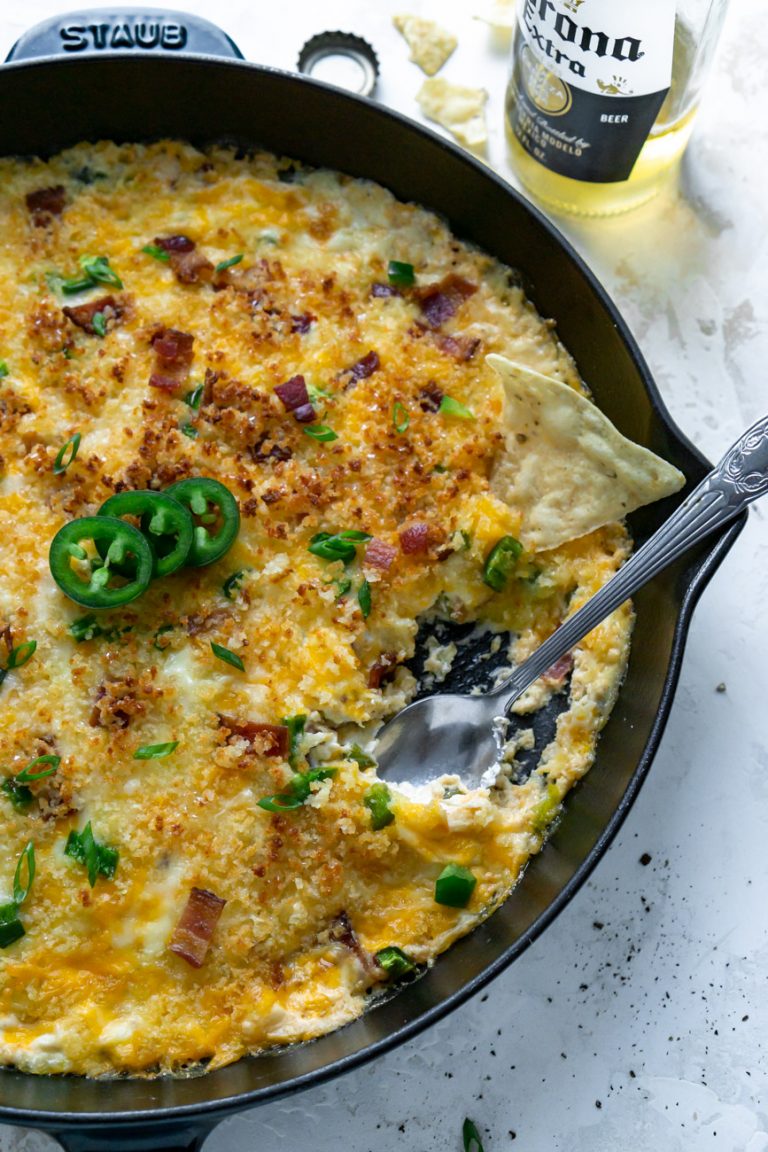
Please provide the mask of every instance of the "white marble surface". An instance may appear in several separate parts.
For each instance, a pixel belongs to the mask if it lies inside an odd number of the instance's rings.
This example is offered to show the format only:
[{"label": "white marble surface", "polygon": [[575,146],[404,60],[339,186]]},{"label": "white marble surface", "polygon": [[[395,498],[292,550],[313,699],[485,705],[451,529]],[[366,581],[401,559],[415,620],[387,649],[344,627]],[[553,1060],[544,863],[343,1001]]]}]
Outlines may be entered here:
[{"label": "white marble surface", "polygon": [[[585,888],[537,943],[481,996],[408,1045],[342,1080],[223,1123],[206,1144],[206,1152],[239,1152],[244,1149],[381,1152],[459,1150],[461,1121],[471,1115],[486,1136],[486,1152],[768,1152],[766,1069],[768,934],[768,736],[765,651],[768,647],[768,506],[754,509],[750,523],[697,608],[675,707],[651,776],[619,836]],[[768,208],[766,194],[768,131],[762,115],[768,45],[763,0],[733,0],[717,64],[686,161],[683,191],[617,221],[566,225],[566,230],[607,285],[633,328],[671,410],[685,432],[712,458],[768,406]],[[373,40],[383,61],[379,98],[414,116],[421,77],[389,21],[401,5],[390,0],[285,0],[278,6],[239,0],[190,0],[186,7],[220,22],[250,59],[292,68],[302,40],[317,30],[342,26]],[[506,53],[458,0],[409,0],[405,8],[438,18],[461,35],[460,47],[442,74],[458,83],[485,84],[490,94],[491,162],[507,175],[501,112]],[[74,7],[61,0],[1,0],[0,57],[33,21]],[[7,1128],[0,1135],[0,1152],[35,1152],[48,1146],[46,1137]]]}]

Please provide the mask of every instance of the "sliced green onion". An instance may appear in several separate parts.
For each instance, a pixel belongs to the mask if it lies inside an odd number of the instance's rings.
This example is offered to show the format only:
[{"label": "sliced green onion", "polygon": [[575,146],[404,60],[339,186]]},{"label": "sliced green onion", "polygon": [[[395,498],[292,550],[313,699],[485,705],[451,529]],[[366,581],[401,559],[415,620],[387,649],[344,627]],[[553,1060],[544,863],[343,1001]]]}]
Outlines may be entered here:
[{"label": "sliced green onion", "polygon": [[549,784],[546,791],[546,795],[540,800],[533,810],[531,817],[531,829],[538,833],[544,833],[559,814],[561,805],[561,798],[559,790],[555,784]]},{"label": "sliced green onion", "polygon": [[9,369],[5,361],[0,361],[0,379],[6,378],[9,374]]},{"label": "sliced green onion", "polygon": [[407,287],[412,286],[415,282],[414,266],[410,263],[393,260],[389,261],[387,271],[389,283],[394,286],[403,287]]},{"label": "sliced green onion", "polygon": [[289,750],[288,761],[291,767],[296,768],[299,759],[301,754],[301,743],[305,728],[307,717],[304,713],[282,718],[280,723],[289,729]]},{"label": "sliced green onion", "polygon": [[23,812],[27,810],[34,798],[33,794],[27,786],[23,785],[19,785],[14,777],[9,777],[4,780],[0,786],[0,790],[10,802],[14,809],[19,812]]},{"label": "sliced green onion", "polygon": [[320,442],[330,442],[338,439],[338,434],[326,425],[320,424],[306,425],[303,428],[304,433],[314,439]]},{"label": "sliced green onion", "polygon": [[375,766],[376,760],[372,757],[363,751],[361,747],[357,744],[353,744],[349,749],[345,750],[344,757],[355,761],[360,768],[365,768]]},{"label": "sliced green onion", "polygon": [[103,876],[107,879],[111,879],[115,874],[119,860],[119,854],[117,850],[95,840],[92,829],[90,820],[80,833],[71,829],[64,850],[64,854],[87,867],[89,884],[93,888],[99,875]]},{"label": "sliced green onion", "polygon": [[476,878],[470,870],[462,866],[454,864],[448,864],[443,869],[436,881],[435,888],[435,901],[443,905],[458,908],[464,908],[468,903],[476,884]]},{"label": "sliced green onion", "polygon": [[5,949],[25,935],[25,930],[18,916],[17,906],[14,902],[0,906],[0,949]]},{"label": "sliced green onion", "polygon": [[346,563],[351,562],[356,557],[356,544],[369,541],[372,537],[368,534],[355,530],[345,530],[337,534],[322,532],[316,534],[312,537],[308,546],[309,552],[322,558],[333,561],[340,560]]},{"label": "sliced green onion", "polygon": [[[59,768],[61,761],[61,757],[57,755],[42,755],[30,762],[21,772],[16,775],[15,780],[16,784],[26,784],[46,778],[53,775]],[[30,771],[39,765],[47,765],[43,771],[34,772]]]},{"label": "sliced green onion", "polygon": [[34,639],[23,643],[13,648],[9,654],[6,666],[7,670],[22,668],[32,657],[37,647],[37,643]]},{"label": "sliced green onion", "polygon": [[158,246],[153,244],[147,244],[140,250],[144,253],[160,261],[168,263],[170,259],[170,253]]},{"label": "sliced green onion", "polygon": [[352,582],[351,579],[342,579],[334,582],[336,586],[337,592],[335,599],[338,601],[349,592],[352,586]]},{"label": "sliced green onion", "polygon": [[240,263],[245,256],[241,253],[217,263],[215,267],[215,273],[220,273]]},{"label": "sliced green onion", "polygon": [[371,592],[371,587],[369,581],[364,578],[358,590],[357,597],[360,608],[363,618],[367,619],[370,614],[372,605]]},{"label": "sliced green onion", "polygon": [[105,316],[103,312],[97,312],[93,314],[91,322],[93,328],[96,334],[101,338],[105,337],[107,333]]},{"label": "sliced green onion", "polygon": [[79,643],[91,640],[103,635],[103,630],[97,622],[96,617],[92,615],[88,615],[72,622],[69,626],[70,635]]},{"label": "sliced green onion", "polygon": [[222,590],[225,597],[229,600],[233,600],[235,596],[234,594],[240,591],[246,572],[244,568],[231,574],[224,582],[222,586]]},{"label": "sliced green onion", "polygon": [[186,422],[180,426],[180,431],[186,436],[191,439],[196,439],[198,436],[198,430],[193,423]]},{"label": "sliced green onion", "polygon": [[195,411],[199,410],[201,403],[205,385],[201,384],[185,394],[184,401],[189,407]]},{"label": "sliced green onion", "polygon": [[456,418],[470,421],[474,421],[476,418],[473,412],[468,408],[453,398],[447,395],[442,397],[438,411],[440,414]]},{"label": "sliced green onion", "polygon": [[401,949],[395,946],[388,946],[375,953],[374,960],[388,975],[391,979],[395,980],[415,970],[415,965]]},{"label": "sliced green onion", "polygon": [[154,635],[153,642],[153,647],[159,651],[165,651],[168,646],[167,644],[164,645],[160,643],[160,638],[170,632],[174,630],[174,625],[170,624],[166,624],[158,628]]},{"label": "sliced green onion", "polygon": [[493,546],[486,559],[483,572],[483,581],[495,591],[499,592],[503,590],[512,571],[523,550],[521,544],[513,536],[504,536]]},{"label": "sliced green onion", "polygon": [[337,768],[316,768],[304,773],[298,773],[291,778],[284,792],[262,798],[256,803],[266,811],[275,812],[292,811],[302,807],[311,794],[311,783],[331,778],[336,774]]},{"label": "sliced green onion", "polygon": [[[30,839],[23,849],[18,861],[13,880],[13,900],[17,907],[24,902],[31,889],[34,880],[36,869],[34,845]],[[26,883],[21,879],[26,868]]]},{"label": "sliced green onion", "polygon": [[110,266],[109,258],[105,256],[82,256],[79,261],[84,272],[94,284],[104,284],[123,289],[123,283],[119,276]]},{"label": "sliced green onion", "polygon": [[473,1121],[466,1117],[463,1124],[462,1130],[463,1146],[464,1152],[484,1152],[483,1145],[477,1129]]},{"label": "sliced green onion", "polygon": [[395,816],[390,807],[392,796],[386,784],[379,782],[370,787],[363,796],[363,804],[371,812],[371,828],[379,831],[395,821]]},{"label": "sliced green onion", "polygon": [[245,672],[245,667],[242,660],[239,656],[223,646],[211,641],[211,648],[213,653],[217,658],[241,671]]},{"label": "sliced green onion", "polygon": [[55,475],[63,475],[77,456],[81,440],[81,434],[77,432],[61,447],[55,459],[53,471]]},{"label": "sliced green onion", "polygon": [[393,404],[392,417],[392,422],[396,432],[403,434],[408,429],[410,422],[410,416],[407,410],[401,402],[397,401]]},{"label": "sliced green onion", "polygon": [[134,753],[133,758],[139,760],[144,760],[165,758],[173,753],[179,745],[179,741],[173,741],[160,744],[141,746]]},{"label": "sliced green onion", "polygon": [[331,392],[313,384],[307,384],[306,387],[310,403],[315,405],[322,400],[333,400],[335,395]]}]

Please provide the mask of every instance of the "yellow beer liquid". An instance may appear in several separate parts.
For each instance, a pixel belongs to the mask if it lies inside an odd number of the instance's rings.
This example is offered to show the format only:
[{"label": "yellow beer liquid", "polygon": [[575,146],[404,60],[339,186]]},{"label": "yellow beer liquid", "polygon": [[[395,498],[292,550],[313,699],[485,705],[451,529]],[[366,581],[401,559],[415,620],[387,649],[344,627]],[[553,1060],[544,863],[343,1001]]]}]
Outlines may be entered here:
[{"label": "yellow beer liquid", "polygon": [[510,162],[522,185],[535,198],[554,210],[562,213],[591,216],[619,214],[649,201],[669,179],[673,179],[692,131],[696,105],[690,106],[681,114],[677,111],[684,102],[694,54],[692,36],[679,20],[676,25],[671,87],[649,136],[641,151],[628,179],[619,182],[599,183],[566,177],[550,170],[524,149],[515,136],[510,123],[516,97],[512,82],[507,89],[506,123]]}]

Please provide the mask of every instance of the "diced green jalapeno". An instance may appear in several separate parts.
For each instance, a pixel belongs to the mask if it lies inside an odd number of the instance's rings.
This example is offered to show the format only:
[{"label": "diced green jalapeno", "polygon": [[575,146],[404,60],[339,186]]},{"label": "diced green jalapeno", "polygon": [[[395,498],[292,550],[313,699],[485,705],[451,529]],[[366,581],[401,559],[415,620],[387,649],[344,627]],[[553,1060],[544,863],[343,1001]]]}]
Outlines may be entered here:
[{"label": "diced green jalapeno", "polygon": [[521,544],[513,536],[503,536],[492,548],[486,559],[483,574],[484,582],[495,591],[499,592],[503,590],[514,567],[523,550]]},{"label": "diced green jalapeno", "polygon": [[415,966],[406,953],[396,946],[389,946],[376,952],[374,958],[376,962],[388,975],[390,979],[395,980],[413,971]]},{"label": "diced green jalapeno", "polygon": [[454,864],[448,864],[443,869],[436,881],[435,888],[435,901],[443,905],[458,908],[463,908],[468,904],[476,884],[476,878],[470,870],[462,866]]},{"label": "diced green jalapeno", "polygon": [[371,829],[380,830],[395,821],[395,815],[390,807],[391,794],[386,784],[380,782],[372,785],[363,796],[363,803],[371,813]]}]

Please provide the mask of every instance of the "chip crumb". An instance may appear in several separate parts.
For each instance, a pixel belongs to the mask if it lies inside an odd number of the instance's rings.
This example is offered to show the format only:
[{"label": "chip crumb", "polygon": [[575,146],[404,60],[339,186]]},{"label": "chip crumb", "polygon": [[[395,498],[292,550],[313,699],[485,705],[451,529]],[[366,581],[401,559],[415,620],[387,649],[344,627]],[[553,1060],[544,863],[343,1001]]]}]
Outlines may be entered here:
[{"label": "chip crumb", "polygon": [[425,81],[417,95],[417,100],[424,115],[449,130],[457,140],[467,148],[481,150],[487,144],[487,132],[484,110],[488,95],[484,89],[470,88],[453,84],[441,78],[433,78]]},{"label": "chip crumb", "polygon": [[716,692],[723,694],[727,691],[725,682],[720,682],[716,687]]},{"label": "chip crumb", "polygon": [[473,18],[489,25],[492,29],[502,31],[510,31],[514,28],[516,0],[487,0],[475,14]]},{"label": "chip crumb", "polygon": [[393,15],[393,24],[405,39],[411,51],[410,60],[419,66],[426,75],[433,76],[439,71],[457,47],[458,41],[456,37],[433,21],[410,14]]}]

